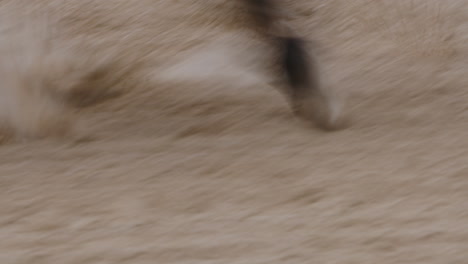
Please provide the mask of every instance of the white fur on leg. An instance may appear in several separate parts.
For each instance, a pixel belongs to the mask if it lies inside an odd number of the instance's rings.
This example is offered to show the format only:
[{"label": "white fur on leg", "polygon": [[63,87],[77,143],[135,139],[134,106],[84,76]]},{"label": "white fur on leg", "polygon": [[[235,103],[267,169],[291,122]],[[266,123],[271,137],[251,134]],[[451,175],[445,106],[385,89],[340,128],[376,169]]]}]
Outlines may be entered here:
[{"label": "white fur on leg", "polygon": [[0,53],[2,57],[0,64],[0,77],[2,81],[0,88],[1,105],[0,110],[1,123],[12,131],[19,138],[32,138],[49,136],[64,136],[71,129],[69,113],[62,103],[54,100],[49,93],[50,89],[48,79],[52,64],[49,52],[49,33],[46,26],[46,21],[33,22],[20,24],[13,20],[2,17],[3,26],[0,38]]},{"label": "white fur on leg", "polygon": [[95,58],[90,54],[77,54],[66,46],[60,46],[55,44],[50,23],[47,18],[20,22],[13,18],[0,17],[3,23],[0,34],[0,77],[2,81],[0,85],[0,126],[9,128],[15,135],[21,138],[66,137],[80,138],[75,131],[74,120],[72,110],[69,105],[73,101],[81,101],[92,102],[106,97],[102,89],[94,89],[94,82],[102,77],[110,64],[109,58]]}]

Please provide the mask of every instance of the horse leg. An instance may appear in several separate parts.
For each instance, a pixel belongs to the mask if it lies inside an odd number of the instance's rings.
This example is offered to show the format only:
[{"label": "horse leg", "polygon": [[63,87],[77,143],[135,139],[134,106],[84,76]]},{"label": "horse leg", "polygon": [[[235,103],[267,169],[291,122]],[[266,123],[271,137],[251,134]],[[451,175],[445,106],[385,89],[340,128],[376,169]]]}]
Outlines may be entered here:
[{"label": "horse leg", "polygon": [[284,76],[284,91],[288,96],[292,109],[296,115],[308,120],[315,122],[320,128],[327,130],[338,129],[339,123],[340,106],[336,100],[330,93],[330,91],[325,90],[322,84],[316,59],[306,49],[305,41],[294,33],[285,23],[281,23],[286,13],[278,11],[275,5],[275,0],[245,0],[249,11],[255,23],[262,33],[275,44],[276,51],[279,56],[279,62],[278,67],[280,76]]}]

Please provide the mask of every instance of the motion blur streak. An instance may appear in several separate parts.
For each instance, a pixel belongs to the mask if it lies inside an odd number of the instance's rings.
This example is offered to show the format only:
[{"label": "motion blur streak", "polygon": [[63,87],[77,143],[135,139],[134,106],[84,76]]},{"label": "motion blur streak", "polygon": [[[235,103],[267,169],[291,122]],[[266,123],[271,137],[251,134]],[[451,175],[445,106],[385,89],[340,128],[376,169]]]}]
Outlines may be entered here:
[{"label": "motion blur streak", "polygon": [[[281,7],[292,15],[287,22],[313,46],[327,88],[346,100],[342,110],[350,119],[350,127],[331,133],[311,128],[291,114],[287,100],[278,92],[268,64],[274,51],[252,28],[244,8],[235,0],[204,0],[1,0],[0,5],[1,19],[0,52],[5,59],[1,60],[0,117],[5,127],[0,146],[0,264],[97,263],[254,263],[465,264],[468,258],[468,147],[467,70],[468,0],[330,0],[326,1],[284,0]],[[44,139],[23,141],[36,133],[39,126]],[[70,122],[69,130],[59,128],[66,121]],[[34,97],[21,97],[25,91]],[[23,21],[35,28],[23,27]]]}]

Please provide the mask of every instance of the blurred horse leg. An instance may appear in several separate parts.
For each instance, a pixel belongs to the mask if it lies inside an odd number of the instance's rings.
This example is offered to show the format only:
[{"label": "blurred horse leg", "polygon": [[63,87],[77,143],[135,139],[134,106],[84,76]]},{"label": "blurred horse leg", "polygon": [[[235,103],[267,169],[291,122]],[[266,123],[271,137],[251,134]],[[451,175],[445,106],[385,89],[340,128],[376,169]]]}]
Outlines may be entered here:
[{"label": "blurred horse leg", "polygon": [[322,84],[316,59],[307,50],[305,41],[301,37],[296,35],[293,31],[284,21],[286,13],[278,8],[276,0],[245,0],[249,11],[254,22],[261,32],[267,36],[275,45],[279,59],[279,75],[284,77],[284,91],[287,95],[295,114],[316,123],[321,128],[327,130],[337,129],[340,106],[327,90],[325,90]]}]

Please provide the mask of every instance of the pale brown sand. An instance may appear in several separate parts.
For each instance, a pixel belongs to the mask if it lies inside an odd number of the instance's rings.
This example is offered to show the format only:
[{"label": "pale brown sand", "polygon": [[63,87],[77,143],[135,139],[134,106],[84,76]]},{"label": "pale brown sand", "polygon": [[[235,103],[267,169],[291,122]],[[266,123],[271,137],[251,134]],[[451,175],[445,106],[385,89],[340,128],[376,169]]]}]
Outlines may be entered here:
[{"label": "pale brown sand", "polygon": [[[82,122],[81,130],[91,136],[91,140],[77,143],[51,140],[22,142],[5,141],[0,147],[0,263],[63,263],[293,263],[386,264],[391,263],[468,264],[468,55],[468,1],[462,0],[379,0],[285,1],[285,5],[298,15],[293,24],[304,34],[320,43],[318,54],[333,89],[346,98],[345,112],[351,117],[351,127],[338,132],[325,133],[306,126],[292,117],[283,97],[270,86],[263,76],[260,60],[254,60],[257,42],[245,35],[247,24],[235,6],[224,0],[165,0],[2,0],[0,11],[21,12],[34,9],[60,19],[61,33],[57,41],[84,40],[103,53],[117,50],[123,65],[141,64],[117,86],[127,93],[122,97],[85,109],[76,115]],[[232,64],[223,65],[215,48],[208,62],[219,63],[223,67],[202,66],[214,72],[209,76],[193,67],[178,67],[169,74],[166,70],[177,61],[205,52],[215,38],[226,33],[243,35],[233,47]],[[251,65],[256,75],[239,65]]]}]

